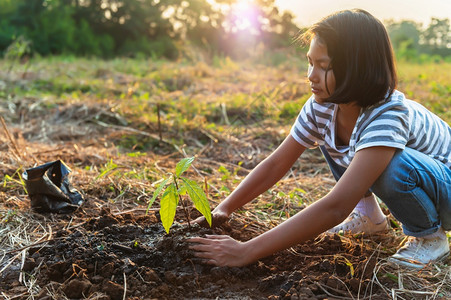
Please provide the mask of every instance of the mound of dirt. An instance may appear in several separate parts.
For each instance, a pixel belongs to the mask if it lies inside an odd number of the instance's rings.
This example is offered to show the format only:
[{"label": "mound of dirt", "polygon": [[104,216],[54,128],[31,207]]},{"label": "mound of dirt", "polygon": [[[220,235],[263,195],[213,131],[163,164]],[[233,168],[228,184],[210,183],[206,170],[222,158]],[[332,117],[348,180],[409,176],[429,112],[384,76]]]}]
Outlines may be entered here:
[{"label": "mound of dirt", "polygon": [[[84,222],[71,227],[69,223],[71,215],[59,215],[61,228],[55,232],[52,239],[47,243],[30,247],[22,268],[25,276],[35,276],[35,286],[41,287],[37,299],[49,298],[59,294],[71,299],[93,298],[102,299],[130,299],[325,299],[333,295],[348,297],[358,294],[364,295],[371,288],[372,299],[386,299],[387,295],[376,286],[372,286],[373,270],[377,261],[365,244],[351,243],[341,236],[324,236],[289,250],[283,251],[246,267],[239,268],[217,267],[205,264],[199,259],[194,257],[186,242],[188,237],[210,234],[228,234],[242,241],[252,238],[253,233],[244,229],[247,225],[235,217],[219,228],[207,229],[196,225],[189,227],[175,224],[167,235],[155,214],[145,216],[142,211],[114,215],[107,209],[97,209],[90,204],[76,213],[78,217],[83,217]],[[1,276],[0,288],[5,291],[20,290],[17,280],[20,269],[10,267]]]}]

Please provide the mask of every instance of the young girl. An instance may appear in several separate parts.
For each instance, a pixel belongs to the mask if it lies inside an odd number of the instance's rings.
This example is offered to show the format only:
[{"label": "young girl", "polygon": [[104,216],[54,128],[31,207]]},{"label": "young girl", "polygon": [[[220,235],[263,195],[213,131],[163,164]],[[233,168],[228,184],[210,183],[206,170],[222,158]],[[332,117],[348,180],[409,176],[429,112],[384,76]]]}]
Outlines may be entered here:
[{"label": "young girl", "polygon": [[429,263],[447,257],[450,249],[445,230],[451,230],[451,127],[418,103],[406,99],[404,95],[395,89],[397,81],[392,50],[388,35],[383,24],[364,10],[347,10],[330,15],[311,27],[301,38],[311,42],[307,57],[309,62],[308,77],[313,95],[303,107],[288,136],[274,152],[257,166],[229,196],[213,210],[214,218],[224,218],[268,189],[283,177],[306,148],[320,147],[337,181],[336,185],[328,194],[283,223],[267,232],[246,242],[239,242],[227,236],[210,235],[205,238],[193,238],[189,240],[197,256],[205,259],[207,263],[222,266],[243,266],[278,251],[313,238],[323,232],[364,232],[369,234],[389,229],[386,218],[380,209],[374,195],[380,198],[387,206],[394,217],[402,223],[404,233],[409,236],[409,241],[388,260],[398,264],[420,269]]}]

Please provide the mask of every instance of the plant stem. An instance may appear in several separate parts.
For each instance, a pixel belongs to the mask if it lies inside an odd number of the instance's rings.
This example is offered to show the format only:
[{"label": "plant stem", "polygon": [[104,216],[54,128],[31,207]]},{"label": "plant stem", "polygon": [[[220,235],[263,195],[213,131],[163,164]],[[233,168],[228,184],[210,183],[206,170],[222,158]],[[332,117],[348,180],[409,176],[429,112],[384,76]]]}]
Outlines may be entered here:
[{"label": "plant stem", "polygon": [[177,194],[179,198],[179,201],[182,205],[188,224],[188,228],[190,232],[191,231],[190,220],[188,211],[183,200],[181,196],[178,192],[179,189],[175,174],[174,176],[173,174],[174,185],[175,184],[177,190]]},{"label": "plant stem", "polygon": [[162,141],[162,130],[161,125],[160,108],[160,104],[158,101],[157,106],[158,123],[159,140],[160,145]]}]

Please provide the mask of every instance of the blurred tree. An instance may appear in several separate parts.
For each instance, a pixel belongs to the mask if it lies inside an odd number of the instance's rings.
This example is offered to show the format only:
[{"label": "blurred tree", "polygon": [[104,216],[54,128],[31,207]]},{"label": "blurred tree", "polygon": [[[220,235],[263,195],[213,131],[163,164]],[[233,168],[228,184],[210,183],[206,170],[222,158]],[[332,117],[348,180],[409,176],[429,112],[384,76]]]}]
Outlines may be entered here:
[{"label": "blurred tree", "polygon": [[[119,0],[63,0],[76,7],[74,18],[78,25],[85,21],[89,24],[94,34],[98,36],[110,36],[109,43],[113,45],[113,50],[115,54],[130,55],[140,52],[146,55],[151,55],[151,43],[157,39],[172,36],[172,26],[169,21],[163,18],[162,13],[162,1],[146,0],[129,0],[125,1]],[[173,45],[167,45],[172,51]]]},{"label": "blurred tree", "polygon": [[18,5],[24,1],[18,0],[1,0],[0,3],[0,16],[4,17],[9,15],[16,11]]},{"label": "blurred tree", "polygon": [[[47,39],[52,38],[54,43],[56,40],[55,48],[60,49],[66,45],[64,41],[60,43],[60,38],[66,39],[68,37],[65,26],[59,28],[55,26],[60,21],[64,19],[69,22],[72,22],[70,15],[67,19],[66,10],[61,13],[52,15],[52,11],[49,6],[49,3],[44,0],[32,0],[26,1],[20,0],[16,2],[16,7],[7,17],[9,20],[9,24],[15,27],[15,33],[25,36],[32,41],[32,48],[43,54],[50,54],[52,49],[48,48],[54,44]],[[57,18],[57,22],[53,19]]]},{"label": "blurred tree", "polygon": [[414,49],[418,49],[421,31],[421,24],[408,20],[397,23],[390,21],[386,24],[392,44],[394,49],[399,49],[401,45],[407,41],[409,41],[410,46]]},{"label": "blurred tree", "polygon": [[413,60],[418,56],[420,35],[421,35],[421,24],[409,20],[405,20],[398,23],[392,22],[394,21],[389,21],[386,25],[392,44],[398,59]]},{"label": "blurred tree", "polygon": [[233,55],[240,46],[245,51],[262,43],[267,47],[277,48],[287,46],[298,29],[293,20],[293,15],[285,12],[281,15],[272,0],[239,1],[235,0],[56,0],[0,0],[0,51],[4,50],[17,36],[23,35],[32,41],[33,49],[41,54],[72,53],[79,55],[134,55],[138,53],[148,56],[163,56],[174,58],[179,55],[178,45],[191,43],[208,50],[209,54]]},{"label": "blurred tree", "polygon": [[12,13],[10,17],[11,23],[12,24],[18,27],[26,28],[32,31],[38,27],[39,20],[40,14],[46,10],[45,4],[45,0],[18,0],[16,4],[16,9]]},{"label": "blurred tree", "polygon": [[388,21],[386,24],[387,29],[395,51],[398,58],[409,60],[420,60],[430,56],[446,57],[451,55],[451,33],[449,19],[445,19],[441,20],[436,18],[432,18],[430,24],[424,30],[421,26],[421,24],[411,21],[407,21],[405,20],[400,22]]},{"label": "blurred tree", "polygon": [[178,13],[175,15],[174,24],[178,24],[176,28],[180,35],[203,49],[211,55],[219,50],[223,48],[222,43],[226,35],[223,26],[225,18],[224,14],[216,10],[205,0],[196,0],[192,1],[181,1],[177,9]]},{"label": "blurred tree", "polygon": [[265,43],[272,49],[282,47],[286,47],[292,44],[293,40],[300,31],[299,26],[295,25],[294,20],[295,16],[291,13],[286,11],[280,14],[278,8],[273,7],[268,19],[270,24],[270,29],[266,33]]},{"label": "blurred tree", "polygon": [[428,27],[424,31],[422,35],[422,44],[428,48],[430,54],[435,54],[443,56],[451,55],[451,30],[450,23],[449,19],[444,19],[432,18],[430,23]]}]

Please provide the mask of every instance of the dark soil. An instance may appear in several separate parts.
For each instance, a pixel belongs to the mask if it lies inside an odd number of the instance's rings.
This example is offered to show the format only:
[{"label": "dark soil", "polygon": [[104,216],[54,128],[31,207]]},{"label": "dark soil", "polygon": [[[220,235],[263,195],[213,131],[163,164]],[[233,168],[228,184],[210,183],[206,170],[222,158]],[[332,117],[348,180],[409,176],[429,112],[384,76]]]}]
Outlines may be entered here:
[{"label": "dark soil", "polygon": [[[344,237],[323,235],[314,240],[266,258],[249,266],[239,268],[219,267],[203,264],[187,247],[186,238],[210,233],[226,234],[243,241],[255,235],[237,216],[219,228],[208,229],[195,225],[190,228],[175,223],[168,235],[153,212],[145,216],[145,211],[139,210],[114,215],[107,209],[99,209],[89,202],[83,208],[74,213],[76,218],[86,220],[80,224],[69,226],[73,215],[54,215],[50,217],[59,219],[61,228],[54,233],[50,242],[30,247],[22,269],[26,276],[34,276],[40,289],[37,299],[48,299],[57,294],[64,295],[70,299],[125,299],[145,299],[326,299],[333,295],[347,298],[357,295],[372,295],[372,299],[386,299],[387,295],[374,284],[372,277],[377,260],[363,238],[350,240]],[[11,267],[0,275],[0,289],[11,295],[20,295],[28,289],[18,283],[19,269]],[[12,257],[17,253],[8,253]]]}]

